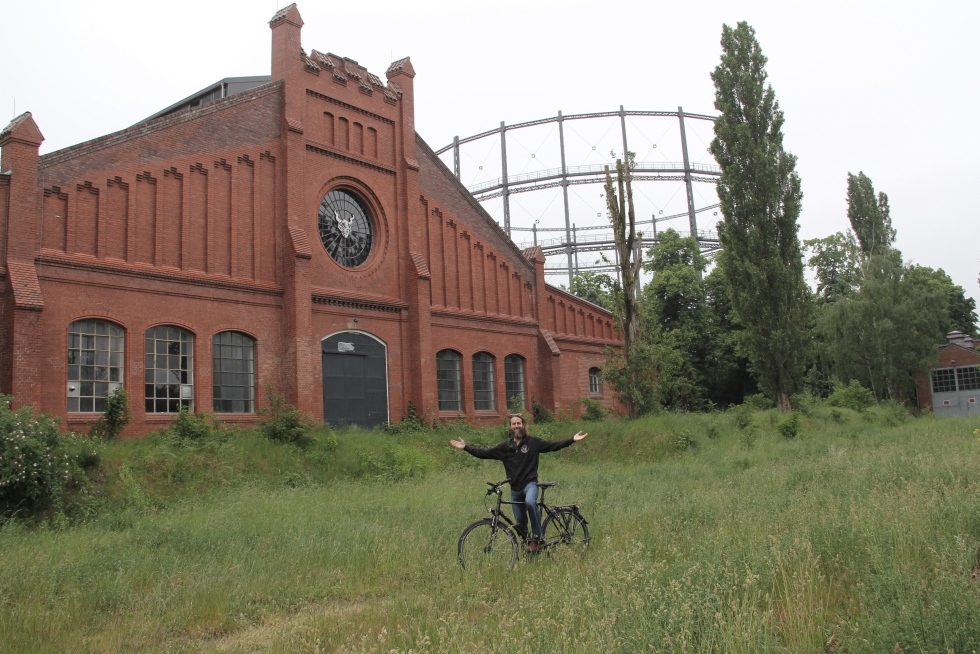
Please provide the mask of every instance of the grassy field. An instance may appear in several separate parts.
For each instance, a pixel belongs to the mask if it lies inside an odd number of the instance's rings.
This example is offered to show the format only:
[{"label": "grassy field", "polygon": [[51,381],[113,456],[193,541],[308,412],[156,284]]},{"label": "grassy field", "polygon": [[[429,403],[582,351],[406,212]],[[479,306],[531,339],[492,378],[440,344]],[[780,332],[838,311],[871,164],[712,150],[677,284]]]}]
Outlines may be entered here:
[{"label": "grassy field", "polygon": [[980,644],[980,445],[977,420],[924,418],[904,420],[892,409],[860,413],[819,407],[803,418],[796,438],[780,436],[778,413],[760,412],[741,430],[733,414],[664,415],[633,422],[544,424],[531,432],[560,439],[583,427],[591,436],[577,446],[542,457],[542,479],[559,481],[548,500],[578,503],[591,524],[592,544],[583,561],[536,556],[513,569],[475,575],[459,568],[454,550],[461,529],[483,514],[483,482],[503,477],[500,463],[475,459],[448,447],[449,437],[487,444],[501,440],[503,429],[482,432],[455,425],[436,432],[390,434],[352,431],[323,434],[307,449],[269,443],[255,432],[236,432],[185,445],[163,437],[104,445],[88,518],[60,527],[29,527],[9,521],[0,530],[0,652],[677,652],[979,652]]}]

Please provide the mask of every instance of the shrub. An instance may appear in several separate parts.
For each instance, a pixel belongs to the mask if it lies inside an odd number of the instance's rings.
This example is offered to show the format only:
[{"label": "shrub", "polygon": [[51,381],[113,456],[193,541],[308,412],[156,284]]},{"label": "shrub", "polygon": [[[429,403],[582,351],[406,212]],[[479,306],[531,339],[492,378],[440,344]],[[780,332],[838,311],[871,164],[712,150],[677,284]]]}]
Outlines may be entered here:
[{"label": "shrub", "polygon": [[0,516],[9,517],[15,514],[34,516],[48,509],[63,510],[66,493],[86,480],[77,458],[64,449],[57,422],[53,417],[43,414],[35,415],[30,406],[13,411],[10,406],[10,396],[0,396]]},{"label": "shrub", "polygon": [[735,406],[731,411],[735,426],[740,430],[747,430],[752,426],[753,420],[753,409],[747,404]]},{"label": "shrub", "polygon": [[311,434],[314,424],[312,418],[287,402],[283,394],[269,385],[267,389],[268,405],[259,412],[267,419],[260,422],[260,428],[265,437],[272,441],[303,446],[307,445],[312,441]]},{"label": "shrub", "polygon": [[757,393],[745,397],[743,403],[744,404],[756,410],[762,411],[770,409],[774,407],[774,403],[770,398],[763,394]]},{"label": "shrub", "polygon": [[698,443],[688,431],[682,429],[674,435],[671,444],[673,449],[677,451],[684,451],[697,449]]},{"label": "shrub", "polygon": [[196,413],[190,412],[187,407],[182,406],[179,413],[175,417],[169,428],[169,433],[178,440],[187,441],[203,441],[214,437],[219,434],[222,428],[220,422],[211,414],[206,412]]},{"label": "shrub", "polygon": [[532,397],[532,412],[534,423],[539,424],[553,422],[554,420],[554,414]]},{"label": "shrub", "polygon": [[836,384],[834,390],[829,397],[827,401],[829,406],[848,408],[857,411],[862,411],[874,405],[876,402],[874,394],[868,389],[864,387],[856,380],[852,380],[845,386],[841,384]]},{"label": "shrub", "polygon": [[428,430],[428,426],[419,415],[417,407],[411,400],[408,403],[407,415],[400,421],[396,423],[387,423],[382,427],[383,431],[393,434],[410,433],[416,433],[423,432]]},{"label": "shrub", "polygon": [[777,430],[784,438],[794,438],[800,433],[800,412],[796,411],[792,411],[782,420],[777,425]]},{"label": "shrub", "polygon": [[525,407],[524,400],[522,396],[518,395],[514,395],[509,398],[508,403],[508,409],[510,413],[523,414]]},{"label": "shrub", "polygon": [[89,434],[94,437],[109,440],[117,438],[121,433],[126,424],[128,424],[130,417],[128,409],[128,395],[124,388],[119,386],[106,398],[106,410],[91,427]]},{"label": "shrub", "polygon": [[600,401],[592,398],[584,398],[580,400],[583,410],[581,417],[582,420],[589,421],[602,421],[606,416],[606,410]]},{"label": "shrub", "polygon": [[818,402],[818,398],[808,392],[805,391],[791,395],[790,402],[793,409],[797,410],[805,416],[811,416],[814,406]]}]

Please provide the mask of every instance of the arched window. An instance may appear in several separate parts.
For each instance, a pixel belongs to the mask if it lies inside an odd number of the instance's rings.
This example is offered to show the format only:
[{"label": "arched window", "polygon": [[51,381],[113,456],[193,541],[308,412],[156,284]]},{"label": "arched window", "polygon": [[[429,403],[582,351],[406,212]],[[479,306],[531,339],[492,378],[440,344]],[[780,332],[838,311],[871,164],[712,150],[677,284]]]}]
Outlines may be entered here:
[{"label": "arched window", "polygon": [[250,337],[239,332],[227,331],[215,335],[213,339],[213,411],[217,413],[255,413],[255,386],[254,357],[255,341]]},{"label": "arched window", "polygon": [[147,413],[178,413],[181,407],[193,408],[193,351],[194,337],[190,332],[174,326],[159,326],[148,329],[145,336],[145,364],[144,368],[145,380],[145,409]]},{"label": "arched window", "polygon": [[483,351],[474,355],[472,359],[473,373],[474,409],[480,411],[496,410],[495,391],[495,377],[494,370],[495,358],[490,354]]},{"label": "arched window", "polygon": [[442,350],[436,355],[437,369],[437,380],[439,404],[439,411],[462,411],[461,384],[461,354],[451,350]]},{"label": "arched window", "polygon": [[597,395],[602,393],[601,378],[601,370],[597,367],[589,368],[589,386],[590,394]]},{"label": "arched window", "polygon": [[518,405],[522,408],[526,408],[525,391],[525,362],[524,358],[515,354],[505,356],[505,386],[506,398],[508,406]]},{"label": "arched window", "polygon": [[68,333],[67,376],[67,412],[104,412],[106,408],[106,397],[122,385],[125,365],[124,356],[124,329],[112,323],[96,319],[85,319],[70,323]]}]

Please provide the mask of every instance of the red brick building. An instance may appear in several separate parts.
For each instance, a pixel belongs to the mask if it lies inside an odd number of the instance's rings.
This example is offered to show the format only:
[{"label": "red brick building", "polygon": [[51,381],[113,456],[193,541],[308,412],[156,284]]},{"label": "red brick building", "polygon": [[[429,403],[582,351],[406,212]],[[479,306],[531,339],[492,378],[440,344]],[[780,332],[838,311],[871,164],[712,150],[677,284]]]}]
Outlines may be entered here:
[{"label": "red brick building", "polygon": [[957,331],[946,334],[947,342],[938,348],[938,360],[935,367],[918,378],[918,399],[920,408],[929,409],[937,416],[969,416],[980,415],[980,342],[975,341],[970,335]]},{"label": "red brick building", "polygon": [[0,390],[16,401],[59,416],[68,428],[83,429],[104,410],[106,396],[121,384],[129,393],[133,435],[164,425],[183,405],[234,422],[254,422],[271,384],[302,409],[329,422],[373,425],[404,417],[411,402],[427,416],[498,422],[515,395],[528,407],[532,397],[548,408],[575,411],[581,398],[594,397],[614,407],[612,395],[598,380],[605,346],[620,344],[610,313],[545,284],[542,251],[518,249],[414,131],[414,70],[408,58],[391,64],[384,82],[349,58],[301,49],[302,18],[293,4],[272,18],[272,74],[230,92],[222,84],[177,108],[125,130],[39,157],[43,134],[28,112],[0,131],[0,308]]}]

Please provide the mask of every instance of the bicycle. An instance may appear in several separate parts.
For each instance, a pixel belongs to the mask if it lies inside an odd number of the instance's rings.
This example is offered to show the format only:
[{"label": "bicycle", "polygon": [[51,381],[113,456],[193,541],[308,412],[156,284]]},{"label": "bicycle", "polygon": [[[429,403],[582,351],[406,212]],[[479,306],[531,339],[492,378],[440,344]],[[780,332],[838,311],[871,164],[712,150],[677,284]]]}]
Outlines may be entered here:
[{"label": "bicycle", "polygon": [[[503,505],[513,505],[518,503],[503,499],[502,487],[511,480],[507,479],[498,482],[489,482],[485,498],[496,495],[495,506],[487,506],[490,517],[475,521],[464,529],[458,541],[458,558],[463,569],[485,569],[514,568],[522,551],[532,555],[527,548],[528,540],[526,536],[518,534],[515,523],[500,510]],[[542,511],[543,542],[539,544],[537,554],[546,553],[551,557],[563,552],[579,558],[583,557],[590,541],[588,522],[581,514],[577,505],[550,506],[544,502],[545,490],[556,486],[558,482],[538,482],[539,492],[538,505]]]}]

